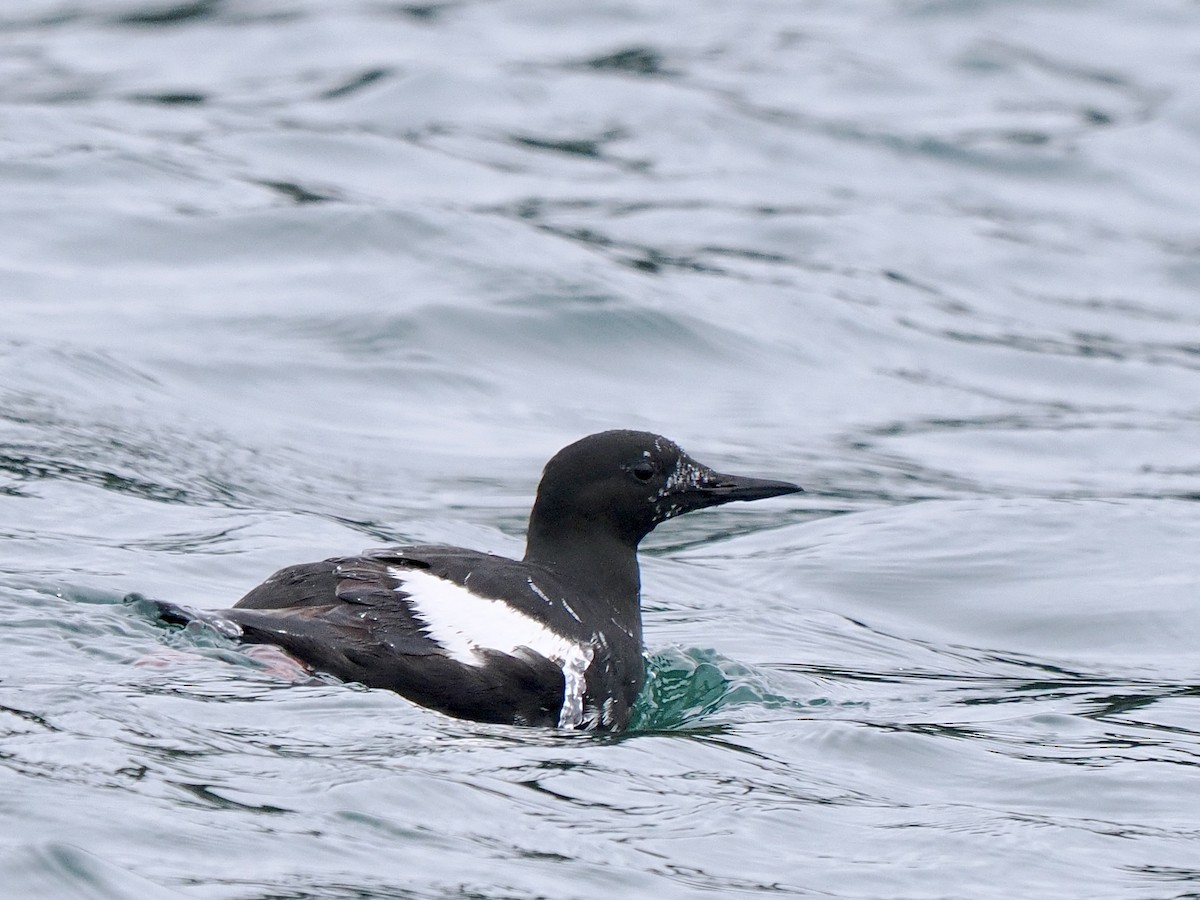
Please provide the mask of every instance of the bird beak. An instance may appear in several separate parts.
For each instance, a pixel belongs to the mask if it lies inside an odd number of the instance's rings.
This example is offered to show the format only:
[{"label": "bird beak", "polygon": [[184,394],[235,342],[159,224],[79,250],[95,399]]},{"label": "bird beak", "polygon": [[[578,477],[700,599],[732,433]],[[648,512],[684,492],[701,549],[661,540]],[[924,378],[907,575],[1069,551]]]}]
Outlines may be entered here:
[{"label": "bird beak", "polygon": [[803,492],[803,487],[788,482],[723,474],[710,471],[698,484],[686,493],[702,502],[696,507],[718,505],[733,501],[750,501]]},{"label": "bird beak", "polygon": [[680,466],[679,472],[668,485],[662,496],[665,505],[660,508],[668,518],[682,513],[735,501],[750,501],[764,499],[804,491],[801,487],[789,482],[722,474],[689,460]]}]

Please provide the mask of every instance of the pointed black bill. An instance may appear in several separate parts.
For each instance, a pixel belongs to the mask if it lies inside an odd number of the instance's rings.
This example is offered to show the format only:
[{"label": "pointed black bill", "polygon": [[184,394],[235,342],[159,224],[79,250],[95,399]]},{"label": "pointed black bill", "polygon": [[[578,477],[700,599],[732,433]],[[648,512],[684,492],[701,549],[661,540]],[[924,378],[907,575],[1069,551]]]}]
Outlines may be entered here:
[{"label": "pointed black bill", "polygon": [[688,473],[689,477],[681,480],[668,490],[665,499],[671,504],[668,515],[673,516],[681,513],[736,501],[752,501],[801,492],[803,488],[793,483],[781,481],[723,474],[697,465]]},{"label": "pointed black bill", "polygon": [[716,483],[704,485],[701,490],[714,496],[720,498],[720,502],[739,500],[749,501],[802,492],[803,488],[790,482],[714,473]]},{"label": "pointed black bill", "polygon": [[713,472],[688,494],[704,501],[703,506],[717,505],[733,501],[752,501],[801,492],[804,488],[789,482],[723,474]]}]

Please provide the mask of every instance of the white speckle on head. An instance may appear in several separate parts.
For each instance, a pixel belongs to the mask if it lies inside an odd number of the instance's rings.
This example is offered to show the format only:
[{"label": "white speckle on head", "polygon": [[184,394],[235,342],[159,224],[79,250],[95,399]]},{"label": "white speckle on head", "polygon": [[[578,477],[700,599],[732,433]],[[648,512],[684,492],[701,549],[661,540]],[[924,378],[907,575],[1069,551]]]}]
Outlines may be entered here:
[{"label": "white speckle on head", "polygon": [[658,503],[659,514],[664,518],[674,517],[683,511],[681,504],[677,502],[663,503],[678,491],[702,487],[710,471],[686,457],[680,457],[654,498]]},{"label": "white speckle on head", "polygon": [[[479,651],[489,650],[512,655],[519,648],[524,647],[552,661],[564,671],[564,701],[560,712],[559,727],[576,727],[583,722],[583,697],[586,691],[585,672],[592,662],[594,651],[591,644],[578,642],[552,631],[543,624],[500,600],[480,596],[459,585],[423,571],[391,567],[388,572],[399,582],[398,590],[408,595],[407,604],[415,616],[422,621],[425,633],[453,659],[466,665],[483,666],[486,661]],[[545,596],[534,587],[539,596]]]},{"label": "white speckle on head", "polygon": [[674,468],[668,476],[661,491],[660,497],[675,489],[683,487],[697,487],[701,485],[706,471],[703,467],[685,458],[680,458]]}]

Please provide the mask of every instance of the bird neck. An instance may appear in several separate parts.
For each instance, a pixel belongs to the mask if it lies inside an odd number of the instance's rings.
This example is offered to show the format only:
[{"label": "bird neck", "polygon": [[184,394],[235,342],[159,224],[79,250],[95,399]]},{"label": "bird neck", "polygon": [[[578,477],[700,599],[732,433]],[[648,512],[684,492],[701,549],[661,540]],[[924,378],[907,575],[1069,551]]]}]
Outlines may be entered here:
[{"label": "bird neck", "polygon": [[637,558],[637,547],[612,534],[603,524],[575,517],[548,522],[536,515],[531,516],[524,561],[542,566],[582,586],[640,621],[639,602],[640,576]]}]

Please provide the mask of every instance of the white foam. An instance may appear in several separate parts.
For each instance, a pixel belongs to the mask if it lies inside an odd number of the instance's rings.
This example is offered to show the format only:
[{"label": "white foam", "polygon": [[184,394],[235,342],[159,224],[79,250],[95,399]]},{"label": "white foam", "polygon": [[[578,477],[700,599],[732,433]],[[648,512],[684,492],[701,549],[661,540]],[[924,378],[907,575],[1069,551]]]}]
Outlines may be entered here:
[{"label": "white foam", "polygon": [[424,571],[393,567],[388,570],[400,583],[399,589],[409,596],[406,601],[414,614],[424,623],[422,630],[453,659],[466,665],[483,666],[486,661],[479,651],[488,650],[511,654],[523,646],[562,667],[565,683],[564,700],[559,719],[559,727],[575,727],[583,722],[583,696],[586,690],[585,673],[593,658],[593,647],[588,643],[581,643],[561,635],[502,601],[477,595],[463,586],[443,579]]}]

